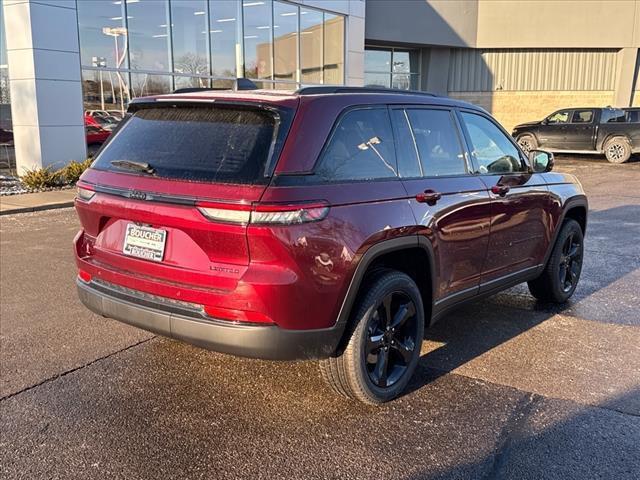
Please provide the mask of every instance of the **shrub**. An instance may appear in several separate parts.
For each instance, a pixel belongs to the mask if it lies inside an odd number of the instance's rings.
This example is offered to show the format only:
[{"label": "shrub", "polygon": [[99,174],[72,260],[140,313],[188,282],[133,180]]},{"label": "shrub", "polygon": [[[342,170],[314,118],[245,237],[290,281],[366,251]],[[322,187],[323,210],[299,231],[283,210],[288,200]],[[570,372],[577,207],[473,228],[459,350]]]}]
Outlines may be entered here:
[{"label": "shrub", "polygon": [[59,172],[63,178],[65,183],[70,184],[75,184],[78,180],[84,171],[89,168],[93,160],[92,158],[88,158],[82,162],[73,161],[61,169],[60,168]]},{"label": "shrub", "polygon": [[35,190],[59,186],[62,184],[62,175],[60,170],[54,171],[49,167],[36,167],[32,169],[26,169],[24,174],[20,176],[21,182],[27,187]]}]

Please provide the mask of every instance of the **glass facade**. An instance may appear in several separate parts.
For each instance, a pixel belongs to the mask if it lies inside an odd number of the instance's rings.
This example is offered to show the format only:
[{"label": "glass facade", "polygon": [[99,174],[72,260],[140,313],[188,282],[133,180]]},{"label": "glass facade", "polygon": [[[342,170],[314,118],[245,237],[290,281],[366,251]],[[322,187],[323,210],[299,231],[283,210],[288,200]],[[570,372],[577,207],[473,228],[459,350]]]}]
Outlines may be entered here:
[{"label": "glass facade", "polygon": [[77,0],[77,6],[85,104],[86,110],[124,110],[130,98],[155,93],[166,93],[182,87],[208,87],[229,88],[237,76],[254,79],[260,88],[294,89],[304,84],[344,84],[345,17],[283,0]]},{"label": "glass facade", "polygon": [[419,90],[420,86],[420,62],[418,50],[409,50],[390,48],[365,47],[365,86],[380,86],[390,88]]},{"label": "glass facade", "polygon": [[9,83],[8,61],[6,43],[2,0],[0,0],[0,174],[15,173],[15,153],[11,112],[11,99]]}]

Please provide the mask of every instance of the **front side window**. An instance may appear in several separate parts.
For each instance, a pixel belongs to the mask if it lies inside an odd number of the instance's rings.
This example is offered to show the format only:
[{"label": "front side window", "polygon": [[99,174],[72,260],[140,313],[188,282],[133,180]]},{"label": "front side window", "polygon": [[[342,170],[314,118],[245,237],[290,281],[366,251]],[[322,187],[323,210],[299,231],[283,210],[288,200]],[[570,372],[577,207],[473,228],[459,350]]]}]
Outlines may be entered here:
[{"label": "front side window", "polygon": [[592,122],[593,118],[593,110],[574,110],[572,118],[572,123],[580,123],[587,124]]},{"label": "front side window", "polygon": [[561,124],[568,123],[570,115],[570,110],[563,110],[565,111],[560,111],[555,113],[551,115],[546,119],[548,124]]},{"label": "front side window", "polygon": [[317,176],[326,181],[357,180],[369,180],[396,177],[396,162],[393,137],[387,108],[382,109],[363,109],[350,111],[341,118],[330,139],[320,159],[315,172]]},{"label": "front side window", "polygon": [[406,111],[413,133],[411,140],[415,142],[420,161],[420,169],[424,176],[434,176],[457,175],[466,173],[465,161],[462,148],[451,113],[445,110],[414,109]]},{"label": "front side window", "polygon": [[484,174],[488,173],[493,174],[500,174],[523,171],[523,165],[520,159],[519,153],[516,147],[500,129],[492,122],[480,115],[464,112],[462,112],[462,117],[468,132],[472,150],[471,153],[478,166],[478,173]]}]

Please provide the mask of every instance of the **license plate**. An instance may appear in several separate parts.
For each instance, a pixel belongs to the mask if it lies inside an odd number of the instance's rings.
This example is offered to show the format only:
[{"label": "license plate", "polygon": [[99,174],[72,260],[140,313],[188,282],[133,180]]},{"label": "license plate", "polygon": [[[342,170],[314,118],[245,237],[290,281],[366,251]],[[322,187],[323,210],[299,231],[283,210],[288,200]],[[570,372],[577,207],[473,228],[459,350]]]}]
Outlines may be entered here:
[{"label": "license plate", "polygon": [[127,255],[154,261],[159,262],[163,261],[167,232],[168,231],[134,224],[127,224],[123,248],[123,253]]}]

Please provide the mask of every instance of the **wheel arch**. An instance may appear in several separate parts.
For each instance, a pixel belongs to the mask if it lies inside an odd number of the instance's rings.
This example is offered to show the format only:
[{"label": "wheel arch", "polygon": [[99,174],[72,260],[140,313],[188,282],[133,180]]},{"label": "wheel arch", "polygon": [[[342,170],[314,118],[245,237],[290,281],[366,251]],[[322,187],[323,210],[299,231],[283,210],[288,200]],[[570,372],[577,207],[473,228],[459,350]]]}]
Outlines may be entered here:
[{"label": "wheel arch", "polygon": [[588,201],[586,195],[577,195],[566,200],[563,209],[561,216],[553,233],[552,240],[547,248],[547,251],[545,255],[543,265],[546,265],[555,245],[559,234],[566,219],[570,218],[576,220],[580,225],[584,234],[586,234],[588,211]]},{"label": "wheel arch", "polygon": [[620,137],[626,140],[633,149],[633,144],[630,137],[626,133],[620,132],[614,133],[612,132],[603,137],[603,138],[597,147],[598,152],[604,154],[605,148],[606,143],[613,138]]},{"label": "wheel arch", "polygon": [[518,134],[515,139],[517,144],[518,139],[523,136],[527,135],[533,137],[533,138],[536,142],[537,146],[540,147],[540,141],[537,134],[536,130],[527,130]]},{"label": "wheel arch", "polygon": [[[368,248],[362,255],[355,269],[338,315],[337,324],[344,329],[338,349],[342,348],[345,338],[349,332],[348,326],[351,312],[357,300],[361,288],[366,281],[368,274],[379,269],[391,268],[401,271],[409,275],[417,284],[421,292],[425,312],[425,328],[429,326],[433,308],[435,270],[434,251],[432,245],[428,240],[414,235],[390,239],[380,242]],[[419,259],[428,262],[425,269],[419,269]],[[412,268],[402,268],[403,264]]]}]

